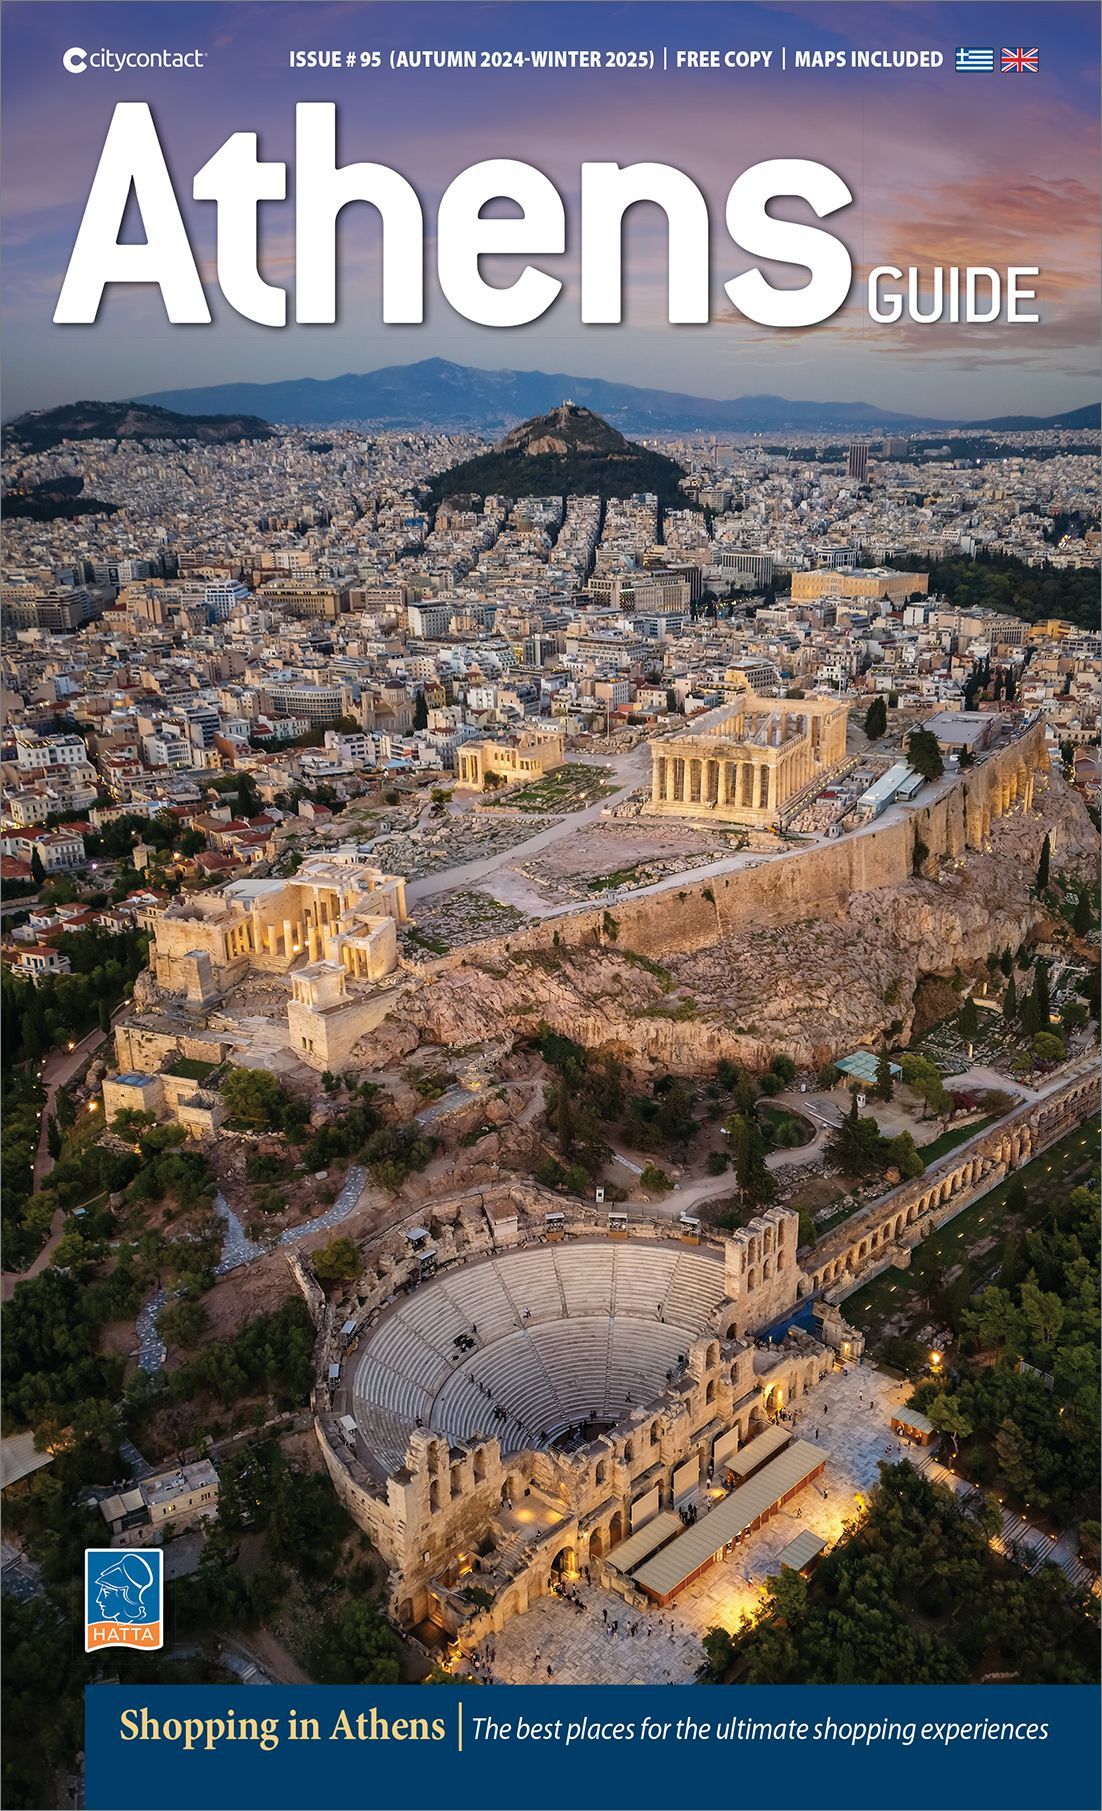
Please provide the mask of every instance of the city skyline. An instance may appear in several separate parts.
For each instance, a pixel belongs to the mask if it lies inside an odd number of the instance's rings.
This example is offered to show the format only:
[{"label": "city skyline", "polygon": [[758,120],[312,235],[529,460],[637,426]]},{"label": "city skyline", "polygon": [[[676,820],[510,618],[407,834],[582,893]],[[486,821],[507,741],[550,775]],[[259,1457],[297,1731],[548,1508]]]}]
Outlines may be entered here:
[{"label": "city skyline", "polygon": [[[333,42],[380,47],[459,43],[453,8],[419,7],[416,37],[389,11],[342,7],[281,7],[258,45],[250,6],[172,4],[157,9],[158,45],[206,49],[207,69],[116,78],[62,69],[65,48],[88,41],[92,13],[103,46],[149,48],[134,9],[115,6],[36,9],[17,3],[7,9],[5,287],[8,334],[6,414],[85,396],[119,397],[222,383],[333,376],[438,356],[481,369],[569,370],[722,400],[761,391],[814,401],[840,397],[945,420],[1062,412],[1094,398],[1097,374],[1093,244],[1098,203],[1097,130],[1090,98],[1098,29],[1079,4],[1000,10],[999,35],[1041,46],[1040,77],[1017,82],[955,74],[953,44],[987,41],[993,23],[987,6],[897,8],[872,26],[864,6],[683,8],[678,13],[679,44],[936,47],[948,61],[938,72],[601,72],[599,110],[593,73],[469,71],[335,75],[287,68],[287,48]],[[341,223],[341,298],[335,326],[262,329],[232,314],[213,286],[213,207],[181,200],[214,315],[213,326],[170,329],[155,292],[109,292],[93,328],[54,327],[51,316],[112,108],[119,98],[150,101],[179,194],[232,130],[259,132],[261,157],[290,159],[295,100],[338,100],[341,161],[370,157],[404,172],[419,191],[429,224],[425,323],[383,328],[378,319],[378,230],[363,209]],[[441,190],[464,165],[491,156],[516,156],[547,171],[575,222],[579,162],[665,160],[693,177],[709,202],[716,311],[708,327],[671,327],[665,319],[666,232],[658,209],[643,209],[625,230],[626,320],[613,328],[579,324],[574,238],[561,259],[540,260],[564,279],[566,291],[540,321],[507,332],[471,325],[448,308],[435,284],[431,222]],[[839,171],[856,196],[842,232],[855,260],[850,302],[818,329],[760,329],[729,311],[720,284],[741,265],[721,226],[729,181],[750,163],[776,156],[815,157]],[[874,262],[1040,264],[1041,325],[1030,327],[874,327],[863,310],[863,275]],[[658,44],[671,33],[652,9],[532,6],[517,20],[493,7],[463,15],[462,44],[512,47],[573,43]],[[261,232],[261,266],[268,281],[289,280],[291,204],[268,204]],[[42,117],[52,123],[48,152],[40,150]],[[659,92],[667,104],[657,118],[649,102]]]}]

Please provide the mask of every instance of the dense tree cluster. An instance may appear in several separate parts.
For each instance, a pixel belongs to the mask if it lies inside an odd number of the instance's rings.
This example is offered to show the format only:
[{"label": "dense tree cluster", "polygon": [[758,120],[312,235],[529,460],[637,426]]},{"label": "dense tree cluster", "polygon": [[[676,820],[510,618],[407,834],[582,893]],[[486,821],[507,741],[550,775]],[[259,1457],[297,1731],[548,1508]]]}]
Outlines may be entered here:
[{"label": "dense tree cluster", "polygon": [[1078,1187],[1056,1197],[1043,1223],[1022,1237],[1006,1240],[997,1281],[963,1304],[957,1316],[963,1338],[955,1369],[947,1378],[920,1384],[915,1400],[960,1446],[960,1466],[980,1484],[998,1486],[1034,1510],[1066,1522],[1090,1517],[1096,1498],[1096,1458],[1099,1440],[1097,1357],[1099,1337],[1099,1204],[1096,1190]]},{"label": "dense tree cluster", "polygon": [[7,1062],[36,1061],[52,1048],[80,1038],[98,1023],[101,1001],[113,1009],[129,993],[148,956],[147,934],[137,930],[121,933],[94,926],[65,936],[60,946],[71,964],[71,974],[43,977],[36,985],[5,970],[2,979],[2,1010],[6,1029]]},{"label": "dense tree cluster", "polygon": [[904,1463],[881,1466],[881,1482],[871,1493],[867,1517],[823,1559],[809,1582],[790,1570],[769,1581],[768,1611],[758,1623],[733,1635],[714,1629],[705,1642],[711,1676],[755,1684],[961,1684],[993,1672],[1031,1683],[1088,1683],[1096,1677],[1095,1630],[1061,1573],[1052,1568],[1036,1577],[1013,1574],[988,1546],[998,1516],[981,1497],[964,1501]]},{"label": "dense tree cluster", "polygon": [[[169,1402],[193,1402],[199,1395],[207,1395],[223,1406],[230,1406],[248,1396],[271,1393],[281,1411],[301,1407],[308,1398],[313,1378],[312,1356],[315,1333],[304,1303],[297,1297],[270,1314],[257,1316],[231,1337],[207,1343],[180,1367],[164,1374],[162,1393]],[[155,1407],[159,1397],[152,1396],[148,1406]]]},{"label": "dense tree cluster", "polygon": [[844,1175],[858,1179],[884,1175],[891,1168],[897,1169],[904,1180],[914,1178],[924,1173],[925,1165],[910,1133],[905,1131],[889,1139],[882,1134],[874,1118],[861,1115],[855,1093],[849,1111],[828,1141],[825,1151],[832,1164]]},{"label": "dense tree cluster", "polygon": [[973,559],[922,560],[909,555],[895,563],[908,570],[925,570],[930,574],[929,593],[945,597],[953,608],[964,610],[989,610],[1035,622],[1061,618],[1087,630],[1097,625],[1097,569],[1089,566],[1056,570],[1048,566],[1032,566],[1012,556],[983,554]]}]

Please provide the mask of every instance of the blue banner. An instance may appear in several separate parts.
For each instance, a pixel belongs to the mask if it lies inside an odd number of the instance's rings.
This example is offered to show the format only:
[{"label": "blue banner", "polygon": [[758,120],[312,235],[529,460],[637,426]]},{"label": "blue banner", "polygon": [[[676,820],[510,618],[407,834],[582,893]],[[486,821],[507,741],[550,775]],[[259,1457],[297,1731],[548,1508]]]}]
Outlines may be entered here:
[{"label": "blue banner", "polygon": [[354,1811],[371,1806],[406,1811],[555,1811],[599,1805],[606,1811],[677,1811],[707,1805],[722,1811],[933,1811],[1098,1811],[1101,1786],[1098,1753],[1099,1691],[1092,1687],[768,1687],[630,1688],[270,1687],[259,1688],[95,1686],[85,1691],[88,1811]]}]

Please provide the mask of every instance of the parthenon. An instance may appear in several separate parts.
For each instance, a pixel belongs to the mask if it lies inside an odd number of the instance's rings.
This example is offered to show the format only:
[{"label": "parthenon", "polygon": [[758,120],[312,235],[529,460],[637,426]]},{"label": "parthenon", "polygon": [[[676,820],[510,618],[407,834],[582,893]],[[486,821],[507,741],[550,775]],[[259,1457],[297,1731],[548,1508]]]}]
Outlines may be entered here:
[{"label": "parthenon", "polygon": [[757,827],[775,828],[784,809],[808,788],[819,784],[845,760],[848,705],[834,698],[809,698],[787,701],[747,694],[736,703],[704,719],[692,733],[652,742],[652,788],[648,810],[681,816],[704,816]]}]

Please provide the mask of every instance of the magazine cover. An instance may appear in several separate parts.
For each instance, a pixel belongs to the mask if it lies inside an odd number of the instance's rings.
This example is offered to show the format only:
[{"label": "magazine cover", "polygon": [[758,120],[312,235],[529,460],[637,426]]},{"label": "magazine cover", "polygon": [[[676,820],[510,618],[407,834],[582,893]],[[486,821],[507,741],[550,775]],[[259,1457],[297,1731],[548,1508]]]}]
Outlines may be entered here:
[{"label": "magazine cover", "polygon": [[402,4],[395,0],[4,0],[2,856],[4,1806],[52,1811],[510,1811],[1095,1811],[1099,1803],[1099,199],[1099,13],[1087,0]]}]

